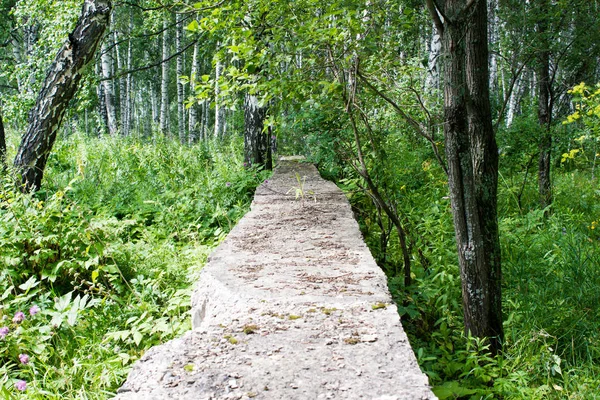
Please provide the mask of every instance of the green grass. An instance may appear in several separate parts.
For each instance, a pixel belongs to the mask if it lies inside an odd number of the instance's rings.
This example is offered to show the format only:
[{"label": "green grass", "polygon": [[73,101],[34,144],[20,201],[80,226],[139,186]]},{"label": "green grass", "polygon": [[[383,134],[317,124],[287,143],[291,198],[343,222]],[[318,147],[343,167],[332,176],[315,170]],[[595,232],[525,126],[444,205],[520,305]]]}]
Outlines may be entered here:
[{"label": "green grass", "polygon": [[[211,249],[222,240],[248,208],[255,188],[265,177],[265,173],[242,168],[240,142],[212,143],[184,146],[164,140],[151,143],[132,138],[89,138],[76,135],[58,141],[48,163],[42,190],[34,196],[20,194],[7,177],[0,192],[0,326],[10,330],[0,342],[0,398],[22,399],[104,399],[112,396],[127,375],[132,363],[150,347],[175,337],[190,328],[189,310],[191,286]],[[26,381],[27,389],[21,392],[15,388],[18,380]],[[16,137],[10,136],[9,155],[14,154]],[[23,322],[12,322],[19,310],[25,314]],[[27,311],[34,305],[40,308],[40,313],[31,316]],[[20,354],[27,354],[31,360],[24,365],[19,358]]]},{"label": "green grass", "polygon": [[[404,196],[398,207],[406,216],[409,238],[413,243],[413,287],[403,287],[401,255],[397,237],[392,233],[383,267],[389,277],[389,285],[422,370],[428,375],[439,399],[591,399],[600,398],[600,238],[600,188],[587,169],[576,170],[556,167],[554,171],[554,204],[548,219],[538,207],[535,175],[530,175],[519,204],[516,199],[523,177],[523,170],[504,170],[499,189],[501,243],[503,260],[503,305],[506,337],[503,354],[494,358],[489,355],[485,344],[463,334],[460,281],[449,203],[444,199],[443,174],[434,173],[424,176],[420,156],[404,153],[404,159],[397,164],[415,170],[407,175],[420,176],[419,189],[402,192]],[[380,259],[380,230],[375,222],[376,215],[368,199],[352,194],[353,207],[359,210],[360,224],[367,242],[376,258]],[[406,177],[408,187],[411,178]]]}]

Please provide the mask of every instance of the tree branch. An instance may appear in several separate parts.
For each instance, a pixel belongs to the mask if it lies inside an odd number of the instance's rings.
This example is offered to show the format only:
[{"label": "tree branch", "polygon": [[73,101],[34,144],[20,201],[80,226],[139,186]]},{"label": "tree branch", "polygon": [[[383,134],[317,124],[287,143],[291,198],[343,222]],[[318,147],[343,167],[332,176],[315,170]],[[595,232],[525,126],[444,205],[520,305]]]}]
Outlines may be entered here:
[{"label": "tree branch", "polygon": [[191,15],[186,17],[180,21],[169,25],[165,28],[163,28],[158,31],[153,32],[146,34],[137,35],[128,37],[117,42],[112,43],[107,46],[105,50],[99,53],[100,56],[111,50],[115,47],[119,45],[132,39],[140,39],[152,37],[160,35],[166,30],[170,29],[180,24],[182,24],[188,20],[193,16]]},{"label": "tree branch", "polygon": [[122,5],[126,5],[132,7],[138,8],[139,9],[143,12],[156,11],[164,9],[168,9],[170,8],[161,4],[160,6],[156,7],[146,8],[138,4],[134,3],[130,1],[122,1],[116,4],[115,3],[115,8],[120,6]]},{"label": "tree branch", "polygon": [[419,134],[427,140],[431,145],[437,160],[447,175],[448,171],[445,163],[442,158],[434,139],[431,135],[427,133],[428,129],[423,125],[407,114],[397,103],[367,80],[365,76],[359,71],[357,71],[357,75],[370,89],[387,102],[400,114],[403,119],[409,123],[417,132]]},{"label": "tree branch", "polygon": [[441,19],[440,14],[441,14],[438,7],[437,6],[434,2],[434,0],[426,0],[426,4],[428,9],[430,13],[439,35],[443,37],[444,29],[444,24]]},{"label": "tree branch", "polygon": [[496,133],[500,125],[504,118],[504,114],[509,102],[516,83],[523,70],[528,63],[533,57],[532,54],[528,59],[524,61],[518,70],[514,73],[510,83],[508,92],[504,100],[501,108],[498,115],[498,119],[494,126],[494,130]]},{"label": "tree branch", "polygon": [[116,79],[133,73],[142,71],[150,69],[158,66],[163,64],[163,63],[167,62],[188,50],[190,48],[198,41],[198,38],[187,45],[180,51],[173,54],[166,58],[156,63],[151,64],[118,73],[109,77],[103,78],[98,81],[102,82],[103,81]]}]

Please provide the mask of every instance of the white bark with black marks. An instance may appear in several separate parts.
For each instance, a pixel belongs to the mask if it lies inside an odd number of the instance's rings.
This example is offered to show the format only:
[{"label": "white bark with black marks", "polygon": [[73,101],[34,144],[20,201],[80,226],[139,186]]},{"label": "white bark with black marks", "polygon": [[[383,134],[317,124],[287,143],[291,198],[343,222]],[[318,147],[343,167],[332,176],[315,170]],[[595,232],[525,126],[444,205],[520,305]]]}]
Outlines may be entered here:
[{"label": "white bark with black marks", "polygon": [[180,79],[183,74],[184,62],[184,56],[182,50],[182,41],[183,33],[182,14],[177,14],[176,35],[176,53],[178,54],[176,58],[176,70],[177,98],[178,132],[180,143],[184,144],[187,140],[186,135],[186,122],[184,100],[185,102],[184,86]]},{"label": "white bark with black marks", "polygon": [[117,117],[115,105],[115,99],[113,83],[110,77],[113,76],[114,62],[112,55],[112,50],[110,47],[110,36],[107,36],[102,46],[101,64],[103,81],[104,103],[106,108],[107,126],[110,135],[116,135],[118,128],[117,121]]},{"label": "white bark with black marks", "polygon": [[[189,133],[189,139],[190,143],[196,142],[199,138],[201,134],[199,130],[198,117],[198,106],[197,102],[194,102],[189,109],[189,125],[188,129]],[[198,41],[195,42],[193,54],[192,65],[190,76],[190,92],[193,97],[195,93],[194,87],[196,81],[197,82],[200,69],[200,58],[199,56],[200,46]]]},{"label": "white bark with black marks", "polygon": [[69,102],[75,94],[79,86],[83,70],[91,61],[109,22],[111,2],[101,0],[85,0],[76,27],[58,53],[47,74],[35,104],[30,114],[29,126],[20,144],[14,162],[15,169],[20,172],[24,190],[36,190],[40,188],[46,163],[60,127]]},{"label": "white bark with black marks", "polygon": [[272,165],[271,154],[268,135],[264,128],[264,122],[267,116],[267,107],[260,105],[258,98],[254,95],[246,94],[244,104],[244,120],[245,124],[244,139],[244,160],[247,165],[263,166],[267,169],[271,169]]},{"label": "white bark with black marks", "polygon": [[166,16],[163,22],[163,28],[164,30],[162,40],[162,60],[163,58],[162,66],[161,89],[161,104],[159,122],[159,129],[164,134],[169,134],[169,94],[168,90],[169,82],[169,62],[163,60],[167,60],[169,56],[169,28],[168,30],[169,22]]},{"label": "white bark with black marks", "polygon": [[217,58],[215,69],[215,110],[214,133],[214,137],[219,138],[223,136],[224,132],[224,114],[221,105],[221,92],[219,82],[223,69],[222,62]]}]

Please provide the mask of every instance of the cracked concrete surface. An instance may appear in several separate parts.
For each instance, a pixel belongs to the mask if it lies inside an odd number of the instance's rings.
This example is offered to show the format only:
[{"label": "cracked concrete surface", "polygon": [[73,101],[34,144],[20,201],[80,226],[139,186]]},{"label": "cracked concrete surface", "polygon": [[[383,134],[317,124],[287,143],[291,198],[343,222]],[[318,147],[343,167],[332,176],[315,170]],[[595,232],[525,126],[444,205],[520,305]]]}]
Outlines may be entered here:
[{"label": "cracked concrete surface", "polygon": [[251,211],[243,218],[211,256],[203,270],[192,300],[192,330],[182,337],[151,349],[135,364],[127,380],[118,393],[117,400],[200,399],[402,399],[436,399],[429,388],[427,377],[420,371],[387,288],[385,275],[376,264],[364,242],[345,196],[333,183],[323,180],[313,165],[283,160],[272,178],[257,189]]}]

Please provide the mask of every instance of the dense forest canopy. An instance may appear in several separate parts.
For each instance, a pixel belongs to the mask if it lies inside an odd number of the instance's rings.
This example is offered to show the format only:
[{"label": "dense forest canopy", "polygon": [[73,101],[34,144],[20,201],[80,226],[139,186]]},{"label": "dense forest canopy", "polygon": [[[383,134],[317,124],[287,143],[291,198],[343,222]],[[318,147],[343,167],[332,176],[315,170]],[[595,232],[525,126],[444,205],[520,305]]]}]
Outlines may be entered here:
[{"label": "dense forest canopy", "polygon": [[0,0],[0,162],[3,166],[0,199],[0,372],[0,393],[9,398],[106,398],[118,388],[130,366],[146,349],[187,330],[190,285],[207,252],[223,238],[248,207],[254,189],[268,175],[277,154],[303,154],[347,193],[370,249],[385,273],[421,366],[439,398],[595,398],[600,386],[599,199],[596,165],[600,151],[600,2],[593,0],[461,0],[215,1]]}]

